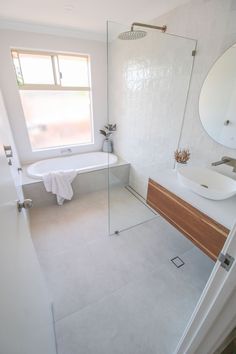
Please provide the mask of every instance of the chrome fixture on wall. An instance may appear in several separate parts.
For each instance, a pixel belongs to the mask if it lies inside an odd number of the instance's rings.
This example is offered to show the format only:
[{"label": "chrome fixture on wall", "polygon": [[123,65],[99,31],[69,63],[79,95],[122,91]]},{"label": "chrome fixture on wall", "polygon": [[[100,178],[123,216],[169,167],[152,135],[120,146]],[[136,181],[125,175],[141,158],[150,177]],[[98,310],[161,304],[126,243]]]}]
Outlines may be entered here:
[{"label": "chrome fixture on wall", "polygon": [[227,157],[229,156],[226,156],[222,157],[220,161],[214,162],[213,161],[212,166],[216,166],[224,164],[228,165],[233,167],[233,172],[236,172],[236,160],[235,158]]},{"label": "chrome fixture on wall", "polygon": [[161,26],[157,26],[135,22],[131,24],[131,30],[129,31],[123,32],[119,34],[118,38],[122,40],[134,40],[142,38],[146,36],[147,34],[147,32],[146,31],[138,30],[134,30],[134,26],[143,27],[148,28],[161,30],[162,32],[166,32],[167,28],[167,26],[165,25]]},{"label": "chrome fixture on wall", "polygon": [[11,166],[12,166],[12,162],[11,158],[13,157],[12,147],[9,145],[3,145],[3,146],[5,153],[6,157],[8,160],[8,165]]}]

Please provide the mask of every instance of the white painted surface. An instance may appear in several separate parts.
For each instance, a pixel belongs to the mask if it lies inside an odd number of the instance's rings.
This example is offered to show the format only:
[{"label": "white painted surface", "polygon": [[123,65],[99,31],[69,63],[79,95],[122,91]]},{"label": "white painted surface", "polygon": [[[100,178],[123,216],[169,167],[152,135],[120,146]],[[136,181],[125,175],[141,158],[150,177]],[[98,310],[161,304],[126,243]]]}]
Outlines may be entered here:
[{"label": "white painted surface", "polygon": [[184,200],[192,205],[210,217],[215,220],[229,229],[231,229],[234,224],[236,217],[236,196],[232,197],[228,199],[219,201],[211,200],[202,197],[194,193],[184,186],[178,181],[177,174],[177,170],[164,170],[152,174],[150,177],[155,181]]},{"label": "white painted surface", "polygon": [[[236,56],[236,47],[233,46],[223,54],[212,67],[202,87],[199,99],[199,112],[201,121],[207,133],[217,142],[229,148],[236,148],[236,72],[235,68]],[[229,121],[228,125],[225,121]]]},{"label": "white painted surface", "polygon": [[0,353],[5,354],[56,354],[52,314],[48,294],[40,268],[32,243],[25,212],[18,213],[16,202],[18,198],[15,186],[3,148],[3,144],[9,144],[8,135],[5,125],[5,117],[0,113],[0,217],[0,281],[1,285],[0,318]]},{"label": "white painted surface", "polygon": [[103,139],[99,131],[107,121],[106,116],[106,48],[105,43],[101,42],[49,35],[7,30],[0,30],[0,60],[1,64],[0,79],[0,83],[10,122],[21,162],[25,163],[47,158],[59,156],[61,148],[55,148],[51,150],[41,150],[34,152],[31,151],[30,143],[24,120],[24,115],[17,86],[15,73],[10,52],[10,47],[41,50],[47,50],[72,53],[85,53],[90,55],[91,61],[91,76],[93,107],[94,129],[94,144],[71,147],[72,153],[79,153],[100,150],[101,148]]},{"label": "white painted surface", "polygon": [[133,41],[123,41],[118,39],[113,35],[126,30],[125,26],[110,23],[109,32],[114,40],[110,43],[108,60],[109,80],[109,117],[110,123],[117,123],[117,131],[113,138],[115,153],[120,156],[131,164],[130,185],[141,195],[146,198],[147,185],[148,177],[156,171],[173,167],[174,162],[173,155],[178,143],[184,111],[193,60],[192,51],[195,47],[195,41],[183,38],[175,37],[164,34],[159,31],[149,30],[147,36],[141,39]]},{"label": "white painted surface", "polygon": [[38,179],[42,178],[44,174],[51,172],[59,171],[76,170],[78,173],[83,171],[84,172],[95,170],[99,168],[108,166],[108,160],[110,165],[115,164],[118,160],[116,155],[103,152],[92,152],[90,153],[80,154],[76,155],[57,158],[49,159],[37,162],[31,165],[27,169],[27,173],[30,177]]},{"label": "white painted surface", "polygon": [[236,182],[235,180],[217,172],[207,168],[191,167],[184,167],[182,168],[178,168],[177,171],[178,180],[185,186],[194,192],[198,194],[203,197],[214,200],[223,200],[231,197],[236,194]]},{"label": "white painted surface", "polygon": [[117,1],[113,0],[100,0],[98,3],[91,0],[84,1],[80,0],[61,1],[49,0],[43,0],[39,2],[33,2],[30,0],[24,0],[20,3],[16,0],[10,0],[1,4],[0,14],[0,18],[27,22],[30,24],[41,24],[55,26],[60,26],[66,28],[75,28],[79,30],[97,34],[98,33],[105,35],[105,23],[107,19],[112,19],[122,23],[130,23],[139,20],[148,20],[153,17],[153,12],[158,16],[186,2],[186,0],[159,0],[158,2],[154,0],[148,0],[145,2],[141,0],[131,0],[128,2],[124,0]]},{"label": "white painted surface", "polygon": [[4,145],[10,145],[12,149],[12,154],[13,156],[7,161],[11,161],[11,165],[9,165],[9,168],[12,175],[19,199],[23,199],[22,186],[22,172],[17,169],[22,167],[19,160],[18,153],[16,148],[15,143],[9,123],[9,122],[2,95],[1,90],[0,92],[0,115],[2,122],[4,126],[4,134],[5,138]]},{"label": "white painted surface", "polygon": [[168,26],[168,32],[197,39],[198,43],[197,53],[194,66],[186,112],[180,146],[189,148],[191,153],[190,163],[195,165],[208,166],[211,162],[219,160],[223,156],[229,156],[236,157],[236,150],[227,148],[215,142],[205,131],[201,123],[199,116],[199,97],[201,88],[208,73],[215,61],[230,47],[236,42],[236,4],[235,0],[210,0],[208,1],[202,0],[192,1],[162,16],[155,19],[152,23],[166,23]]}]

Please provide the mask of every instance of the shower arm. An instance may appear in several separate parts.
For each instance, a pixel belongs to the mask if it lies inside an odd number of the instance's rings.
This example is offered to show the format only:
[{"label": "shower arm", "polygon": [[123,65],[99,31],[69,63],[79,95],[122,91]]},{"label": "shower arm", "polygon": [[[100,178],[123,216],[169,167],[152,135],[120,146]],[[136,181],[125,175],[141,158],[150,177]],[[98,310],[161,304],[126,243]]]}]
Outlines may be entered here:
[{"label": "shower arm", "polygon": [[160,26],[162,27],[153,25],[146,24],[135,22],[133,23],[132,23],[131,27],[131,31],[133,31],[134,26],[144,27],[149,28],[161,30],[162,32],[166,32],[167,28],[167,26],[166,25]]}]

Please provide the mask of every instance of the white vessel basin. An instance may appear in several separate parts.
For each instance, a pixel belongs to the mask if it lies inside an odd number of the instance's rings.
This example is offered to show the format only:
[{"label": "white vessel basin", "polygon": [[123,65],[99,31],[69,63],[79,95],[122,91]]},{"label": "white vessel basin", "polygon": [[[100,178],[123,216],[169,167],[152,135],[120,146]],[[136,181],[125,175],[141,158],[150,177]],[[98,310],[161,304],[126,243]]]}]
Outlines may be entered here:
[{"label": "white vessel basin", "polygon": [[191,167],[178,168],[177,173],[179,181],[186,187],[197,194],[203,197],[214,200],[221,200],[229,198],[236,194],[236,180],[209,169],[205,168]]}]

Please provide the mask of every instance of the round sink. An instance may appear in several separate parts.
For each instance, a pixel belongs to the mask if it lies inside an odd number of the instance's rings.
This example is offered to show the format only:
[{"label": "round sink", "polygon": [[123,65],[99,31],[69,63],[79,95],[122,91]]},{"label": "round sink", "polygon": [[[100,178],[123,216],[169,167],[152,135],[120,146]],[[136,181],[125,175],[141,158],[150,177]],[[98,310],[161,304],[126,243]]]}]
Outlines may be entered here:
[{"label": "round sink", "polygon": [[178,179],[181,183],[183,185],[195,193],[203,197],[214,200],[221,200],[229,198],[236,194],[236,180],[214,171],[210,169],[205,168],[193,167],[184,167],[177,170]]}]

